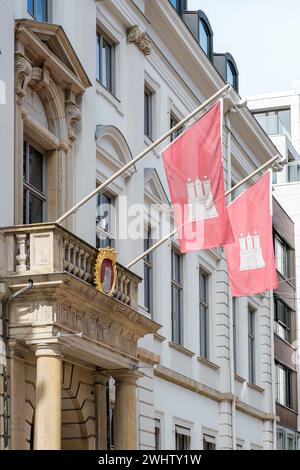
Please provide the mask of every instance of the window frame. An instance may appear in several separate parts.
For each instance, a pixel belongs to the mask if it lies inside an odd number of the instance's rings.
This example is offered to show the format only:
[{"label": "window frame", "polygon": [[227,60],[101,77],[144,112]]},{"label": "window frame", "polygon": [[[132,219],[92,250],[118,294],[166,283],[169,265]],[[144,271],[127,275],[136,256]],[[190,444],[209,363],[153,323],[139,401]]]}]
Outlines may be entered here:
[{"label": "window frame", "polygon": [[256,326],[255,322],[256,318],[256,310],[252,306],[248,304],[248,382],[254,384],[256,380],[256,366],[255,343],[255,330]]},{"label": "window frame", "polygon": [[[96,34],[96,79],[99,84],[112,95],[115,96],[115,44],[111,38],[101,29],[97,27]],[[110,55],[109,86],[105,84],[103,78],[104,78],[103,71],[102,51],[104,42],[110,47]],[[105,73],[107,73],[107,70],[105,66]]]},{"label": "window frame", "polygon": [[[171,309],[172,331],[172,341],[180,345],[184,344],[183,343],[183,327],[182,323],[183,319],[183,294],[182,271],[182,256],[176,246],[172,246],[171,253]],[[177,314],[174,309],[174,291],[179,292],[179,307],[178,318],[174,321],[175,314]],[[175,256],[178,256],[179,262],[179,275],[177,280],[174,275],[175,267]],[[178,331],[175,331],[175,326],[178,322]]]},{"label": "window frame", "polygon": [[145,137],[146,137],[152,141],[153,139],[153,97],[154,93],[149,86],[145,82],[144,89],[144,133]]},{"label": "window frame", "polygon": [[203,450],[216,450],[216,437],[207,433],[203,433]]},{"label": "window frame", "polygon": [[[280,274],[282,276],[286,279],[289,279],[291,270],[290,255],[291,248],[290,247],[288,243],[276,232],[274,232],[274,250],[276,266],[276,269]],[[278,264],[279,260],[278,251],[277,247],[280,246],[283,252],[282,261],[280,268]]]},{"label": "window frame", "polygon": [[[180,120],[172,110],[170,110],[170,120],[169,124],[170,128],[171,129],[177,125],[180,121]],[[181,126],[181,127],[176,130],[178,131],[173,132],[170,136],[170,142],[172,142],[181,135],[184,131],[184,126]]]},{"label": "window frame", "polygon": [[237,317],[238,303],[238,299],[233,297],[232,300],[232,319],[233,339],[233,354],[234,372],[236,375],[237,371]]},{"label": "window frame", "polygon": [[[33,18],[37,21],[44,22],[49,22],[49,13],[50,1],[48,0],[32,0],[32,2],[33,8],[31,12],[30,4],[30,0],[27,0],[27,13]],[[45,7],[42,9],[45,10],[45,18],[39,19],[38,17],[37,19],[38,6],[38,1],[45,2]]]},{"label": "window frame", "polygon": [[190,450],[191,446],[191,428],[178,424],[175,424],[175,450],[182,450],[180,451]]},{"label": "window frame", "polygon": [[[109,193],[97,193],[96,210],[96,248],[114,247],[115,243],[114,228],[114,223],[111,208],[115,208],[115,197]],[[98,220],[100,210],[98,210],[102,203],[100,199],[104,197],[109,199],[109,206],[110,210],[108,215],[109,219],[109,230],[105,230],[105,229],[98,226],[100,220]],[[106,243],[108,239],[108,243]]]},{"label": "window frame", "polygon": [[[292,311],[288,305],[278,296],[274,295],[274,313],[275,329],[275,333],[282,339],[291,344],[292,339],[291,334],[291,319]],[[284,310],[283,317],[285,318],[280,318],[280,313],[278,304],[282,304]],[[283,329],[284,333],[284,336],[282,336],[279,330],[279,327]]]},{"label": "window frame", "polygon": [[[22,185],[23,191],[23,224],[25,225],[35,223],[41,223],[45,222],[46,218],[48,197],[47,192],[47,159],[46,152],[44,151],[35,144],[32,143],[30,139],[24,136],[23,141],[23,181]],[[42,161],[42,190],[34,186],[29,180],[29,166],[30,148],[34,149],[38,153],[40,154]],[[29,217],[30,213],[29,199],[30,195],[41,201],[42,207],[41,222],[32,222]],[[25,167],[26,175],[24,172],[24,158],[25,160]]]},{"label": "window frame", "polygon": [[[282,364],[278,361],[275,361],[276,371],[276,403],[289,409],[293,409],[293,387],[292,370]],[[284,388],[281,391],[280,388],[281,382],[279,382],[279,378],[278,369],[280,369],[284,373],[284,377],[285,381],[283,385]],[[283,402],[279,400],[281,400],[281,395],[285,396]]]},{"label": "window frame", "polygon": [[[144,262],[144,307],[147,312],[153,317],[153,251],[143,258]],[[152,246],[153,242],[152,235],[152,227],[148,224],[145,229],[144,246],[144,251],[148,250]],[[146,286],[145,280],[146,279],[145,274],[146,269],[148,273],[147,281],[148,279],[148,285]],[[147,290],[148,306],[147,306],[145,301],[146,295],[146,288],[147,286]]]},{"label": "window frame", "polygon": [[[199,340],[200,338],[199,356],[206,359],[209,359],[209,278],[210,274],[201,267],[200,266],[199,273],[199,327],[200,331]],[[204,298],[201,297],[201,275],[205,279],[204,292]],[[204,343],[204,350],[203,347],[203,338],[205,338]],[[202,313],[204,310],[204,316]]]}]

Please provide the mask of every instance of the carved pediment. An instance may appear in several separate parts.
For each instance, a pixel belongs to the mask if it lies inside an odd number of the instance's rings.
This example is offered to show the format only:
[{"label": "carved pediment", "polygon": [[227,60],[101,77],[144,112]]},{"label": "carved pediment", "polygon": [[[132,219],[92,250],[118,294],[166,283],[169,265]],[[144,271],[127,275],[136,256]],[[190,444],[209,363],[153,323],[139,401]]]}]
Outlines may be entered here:
[{"label": "carved pediment", "polygon": [[29,60],[33,67],[43,68],[44,65],[50,70],[53,77],[63,88],[72,89],[76,95],[84,92],[86,88],[90,87],[91,83],[67,36],[61,26],[53,24],[24,19],[16,21],[17,52],[22,52]]},{"label": "carved pediment", "polygon": [[145,195],[152,204],[159,204],[170,205],[170,203],[162,183],[158,174],[155,168],[146,168],[144,171],[144,179]]}]

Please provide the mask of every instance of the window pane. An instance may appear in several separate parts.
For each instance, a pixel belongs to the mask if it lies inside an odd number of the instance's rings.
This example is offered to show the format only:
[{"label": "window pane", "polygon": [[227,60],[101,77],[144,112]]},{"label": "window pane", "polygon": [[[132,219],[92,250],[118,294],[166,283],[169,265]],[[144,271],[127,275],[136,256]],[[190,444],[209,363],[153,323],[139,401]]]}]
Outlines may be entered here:
[{"label": "window pane", "polygon": [[235,74],[233,70],[233,67],[229,61],[227,63],[227,82],[234,87],[235,85]]},{"label": "window pane", "polygon": [[98,33],[96,36],[96,78],[99,82],[100,80],[100,44],[100,40],[101,42],[100,36]]},{"label": "window pane", "polygon": [[179,344],[181,343],[181,291],[180,289],[175,287],[176,286],[172,286],[172,337],[173,335],[172,340]]},{"label": "window pane", "polygon": [[151,118],[152,120],[151,111],[151,95],[148,90],[145,90],[144,97],[144,133],[147,137],[151,138],[151,132],[152,134],[151,125]]},{"label": "window pane", "polygon": [[27,181],[27,176],[28,178],[27,171],[27,143],[25,140],[23,143],[23,180],[26,181]]},{"label": "window pane", "polygon": [[43,221],[43,205],[42,201],[30,193],[29,196],[29,224],[40,223]]},{"label": "window pane", "polygon": [[155,450],[160,450],[161,448],[161,436],[160,421],[159,419],[155,419]]},{"label": "window pane", "polygon": [[236,317],[237,311],[237,302],[236,298],[234,298],[232,299],[233,327],[233,349],[234,369],[235,373],[237,370],[237,326],[236,321],[237,321]]},{"label": "window pane", "polygon": [[38,21],[47,21],[47,0],[36,0],[36,9],[35,16]]},{"label": "window pane", "polygon": [[206,273],[200,272],[200,298],[203,302],[207,302],[207,277]]},{"label": "window pane", "polygon": [[171,4],[175,7],[173,8],[177,8],[177,0],[170,0]]},{"label": "window pane", "polygon": [[208,359],[208,309],[202,305],[200,305],[200,356]]},{"label": "window pane", "polygon": [[178,283],[182,282],[181,281],[181,262],[180,264],[181,259],[180,254],[176,253],[178,252],[173,251],[172,254],[173,261],[172,264],[172,279]]},{"label": "window pane", "polygon": [[108,89],[110,91],[112,91],[112,68],[111,70],[112,62],[112,49],[110,44],[104,39],[103,38],[102,53],[102,65],[101,63],[102,71],[102,85]]},{"label": "window pane", "polygon": [[33,17],[34,15],[34,0],[27,0],[27,10]]},{"label": "window pane", "polygon": [[199,22],[199,37],[200,45],[203,50],[206,54],[207,56],[209,53],[209,35],[207,29],[202,19]]},{"label": "window pane", "polygon": [[286,132],[284,131],[287,131],[290,135],[291,129],[291,125],[290,110],[288,109],[286,110],[279,110],[278,113],[278,120],[279,128],[278,130],[280,134],[285,134]]},{"label": "window pane", "polygon": [[29,146],[29,180],[28,182],[35,188],[42,192],[43,190],[43,155],[31,146]]},{"label": "window pane", "polygon": [[150,308],[150,268],[145,265],[144,268],[144,305],[147,310],[151,309]]}]

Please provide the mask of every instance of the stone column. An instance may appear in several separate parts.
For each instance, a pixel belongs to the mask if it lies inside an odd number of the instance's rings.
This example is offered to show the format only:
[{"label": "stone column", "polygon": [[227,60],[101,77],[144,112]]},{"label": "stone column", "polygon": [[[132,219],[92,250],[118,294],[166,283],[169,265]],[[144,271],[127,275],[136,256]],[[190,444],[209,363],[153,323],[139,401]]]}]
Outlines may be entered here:
[{"label": "stone column", "polygon": [[137,449],[137,401],[136,397],[137,389],[136,383],[138,378],[142,377],[142,374],[134,370],[125,370],[114,374],[116,391],[115,404],[115,450],[132,450]]},{"label": "stone column", "polygon": [[96,412],[96,450],[106,450],[107,448],[107,404],[106,389],[109,378],[109,376],[105,374],[100,372],[95,372],[95,390]]},{"label": "stone column", "polygon": [[34,428],[34,450],[61,450],[61,391],[62,363],[61,348],[57,345],[51,345],[41,344],[36,347],[37,366],[36,379],[36,404]]},{"label": "stone column", "polygon": [[25,398],[25,369],[24,358],[29,349],[25,344],[17,340],[9,341],[10,392],[10,436],[11,444],[10,448],[13,450],[26,450],[26,431],[25,427],[26,423]]}]

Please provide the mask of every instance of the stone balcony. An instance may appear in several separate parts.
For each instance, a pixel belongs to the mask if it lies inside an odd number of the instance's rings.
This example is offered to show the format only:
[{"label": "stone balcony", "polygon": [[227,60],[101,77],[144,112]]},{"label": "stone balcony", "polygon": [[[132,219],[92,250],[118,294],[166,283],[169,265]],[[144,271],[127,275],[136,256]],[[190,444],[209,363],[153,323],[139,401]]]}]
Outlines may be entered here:
[{"label": "stone balcony", "polygon": [[9,333],[10,339],[24,342],[30,348],[42,342],[60,343],[66,354],[80,359],[102,368],[129,367],[138,361],[137,344],[138,339],[159,329],[159,325],[138,312],[138,286],[141,278],[117,263],[117,279],[115,289],[112,297],[98,291],[94,288],[94,271],[98,250],[57,224],[36,224],[25,226],[18,226],[0,229],[0,249],[3,254],[0,269],[0,282],[6,282],[8,293],[13,293],[26,286],[29,279],[33,279],[33,288],[13,301],[9,307]]},{"label": "stone balcony", "polygon": [[[66,272],[91,285],[94,285],[94,272],[96,259],[98,254],[98,250],[63,228],[56,224],[37,224],[35,225],[22,226],[3,229],[6,247],[6,257],[7,272],[8,276],[17,275],[26,275],[30,276],[36,274],[62,273]],[[133,309],[137,309],[138,305],[138,285],[142,279],[121,265],[117,263],[117,279],[113,297]]]}]

